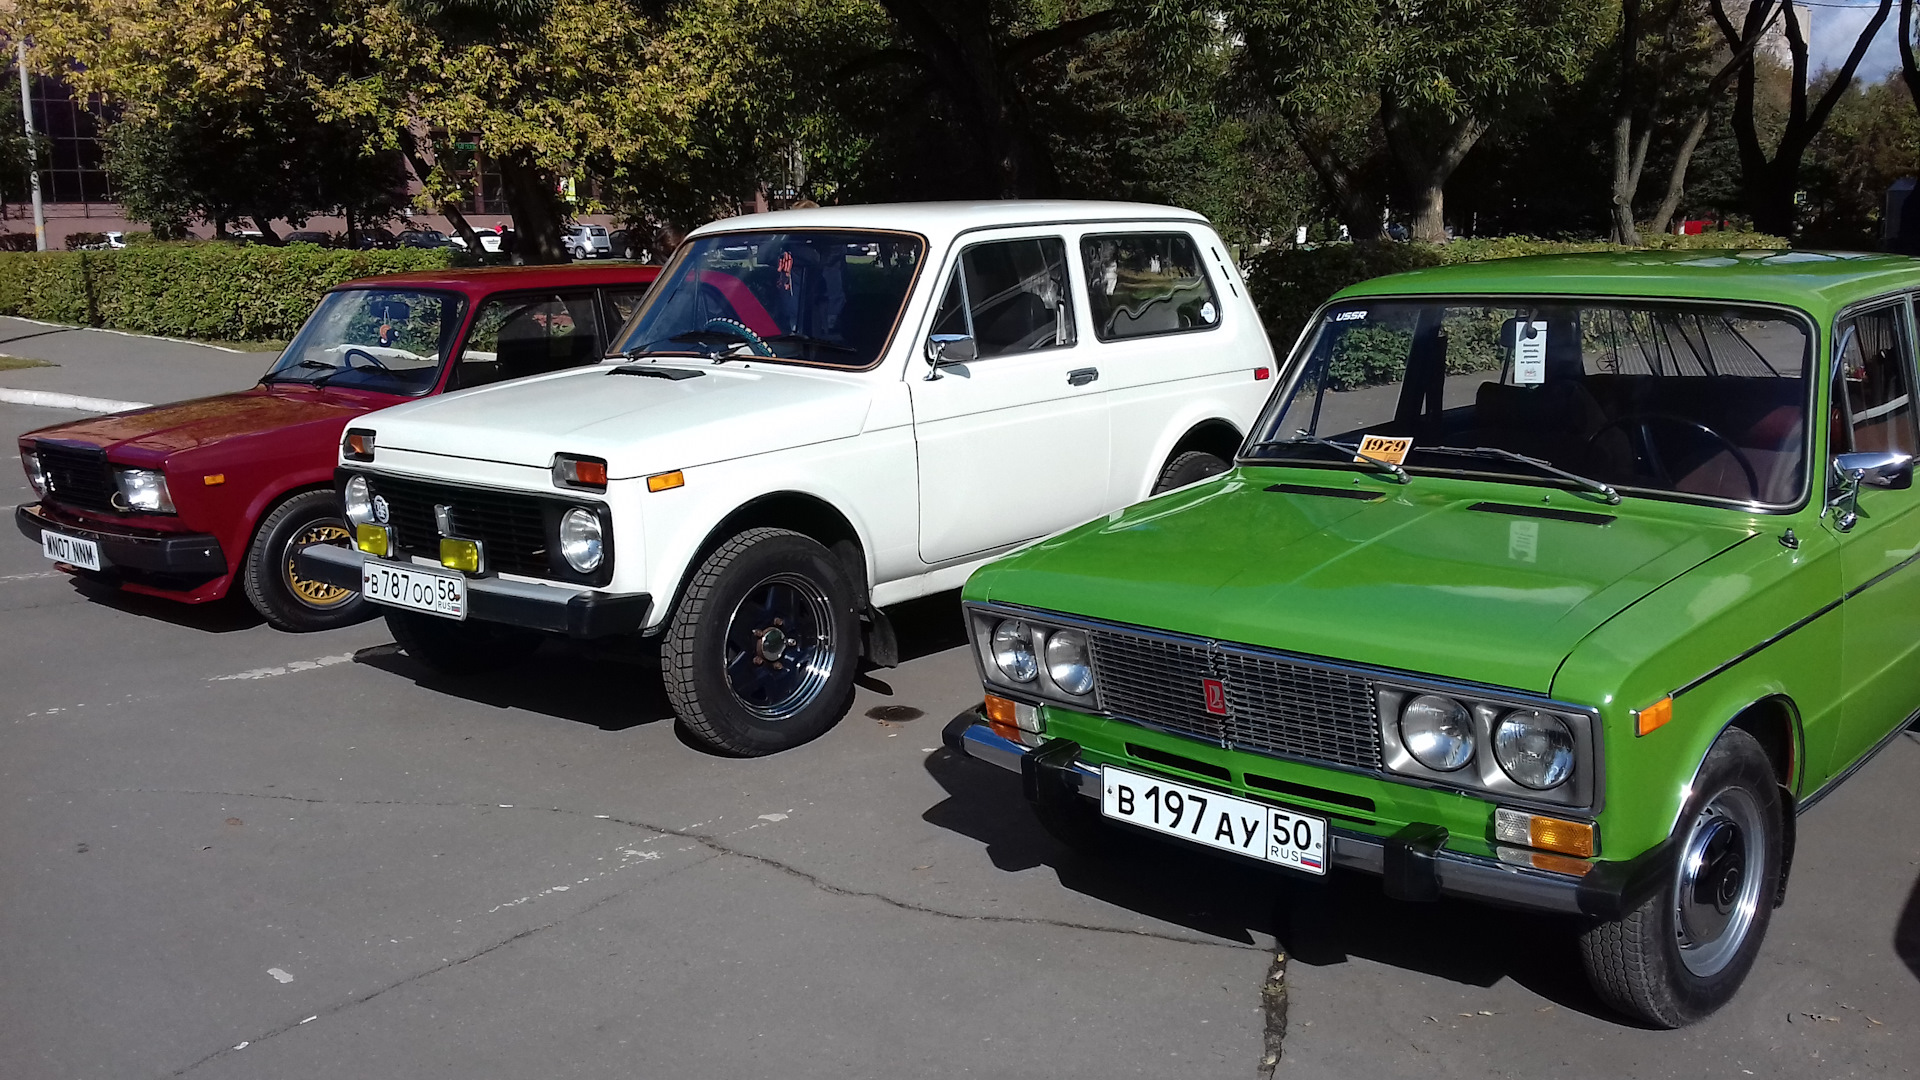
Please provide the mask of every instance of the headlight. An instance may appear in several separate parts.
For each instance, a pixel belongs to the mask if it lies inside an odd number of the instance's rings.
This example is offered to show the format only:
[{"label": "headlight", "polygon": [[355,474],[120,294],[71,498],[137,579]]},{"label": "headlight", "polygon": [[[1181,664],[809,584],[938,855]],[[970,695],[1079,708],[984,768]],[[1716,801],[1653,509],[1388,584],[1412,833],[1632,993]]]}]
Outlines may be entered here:
[{"label": "headlight", "polygon": [[1045,652],[1049,676],[1059,689],[1074,696],[1083,696],[1091,691],[1094,681],[1086,637],[1080,631],[1060,630],[1047,637]]},{"label": "headlight", "polygon": [[560,525],[560,546],[563,557],[572,568],[583,573],[591,572],[602,564],[604,556],[602,527],[597,514],[583,508],[572,508],[563,515]]},{"label": "headlight", "polygon": [[36,452],[21,450],[21,457],[27,476],[36,496],[43,497],[47,494],[46,476]]},{"label": "headlight", "polygon": [[1036,678],[1038,667],[1032,644],[1032,630],[1026,623],[1018,620],[1003,620],[994,629],[991,640],[991,653],[998,668],[1009,679],[1018,683],[1031,682]]},{"label": "headlight", "polygon": [[376,518],[369,486],[365,478],[361,476],[354,476],[349,479],[344,488],[343,497],[344,511],[349,522],[354,525],[366,524],[375,522]]},{"label": "headlight", "polygon": [[1402,742],[1408,752],[1423,766],[1438,771],[1449,772],[1461,768],[1473,758],[1474,750],[1471,716],[1464,704],[1451,698],[1434,695],[1421,695],[1411,699],[1402,712],[1399,723]]},{"label": "headlight", "polygon": [[139,469],[121,469],[116,472],[116,481],[119,495],[128,509],[158,513],[171,513],[175,510],[164,475],[160,471]]},{"label": "headlight", "polygon": [[1532,709],[1515,709],[1505,714],[1496,725],[1493,734],[1495,756],[1501,767],[1515,782],[1535,790],[1551,789],[1566,781],[1573,771],[1575,756],[1574,739],[1566,723],[1555,716]]}]

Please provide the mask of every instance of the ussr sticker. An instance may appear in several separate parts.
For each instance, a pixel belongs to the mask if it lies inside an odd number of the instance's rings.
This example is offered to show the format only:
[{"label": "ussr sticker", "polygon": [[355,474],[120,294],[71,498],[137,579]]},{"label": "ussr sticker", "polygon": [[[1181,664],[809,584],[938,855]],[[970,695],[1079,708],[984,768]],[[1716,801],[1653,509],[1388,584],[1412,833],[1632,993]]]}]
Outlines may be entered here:
[{"label": "ussr sticker", "polygon": [[1406,457],[1413,445],[1413,439],[1409,437],[1392,437],[1376,435],[1368,435],[1363,437],[1357,449],[1356,464],[1363,464],[1370,458],[1375,460],[1388,462],[1396,466],[1403,465]]}]

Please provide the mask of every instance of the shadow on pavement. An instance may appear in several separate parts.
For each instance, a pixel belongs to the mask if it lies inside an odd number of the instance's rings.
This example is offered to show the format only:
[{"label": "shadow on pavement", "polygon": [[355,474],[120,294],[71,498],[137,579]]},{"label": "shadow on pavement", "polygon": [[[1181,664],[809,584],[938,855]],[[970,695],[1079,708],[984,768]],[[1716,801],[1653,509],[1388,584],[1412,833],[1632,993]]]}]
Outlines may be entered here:
[{"label": "shadow on pavement", "polygon": [[1374,877],[1337,871],[1321,882],[1128,831],[1113,858],[1096,858],[1070,850],[1046,833],[1027,807],[1017,775],[941,750],[927,757],[926,768],[949,796],[922,815],[927,822],[983,842],[994,865],[1005,872],[1050,866],[1066,888],[1150,917],[1236,942],[1252,942],[1252,933],[1273,933],[1293,962],[1313,966],[1335,965],[1357,957],[1481,988],[1510,978],[1554,1004],[1618,1022],[1587,986],[1571,921],[1445,900],[1427,905],[1387,900]]},{"label": "shadow on pavement", "polygon": [[262,625],[265,621],[243,596],[234,591],[219,600],[198,604],[188,604],[160,598],[125,592],[115,586],[72,576],[70,581],[75,591],[93,603],[137,616],[214,634],[232,633]]},{"label": "shadow on pavement", "polygon": [[548,642],[524,662],[507,669],[476,675],[442,675],[390,645],[360,650],[354,662],[414,680],[422,688],[492,707],[518,709],[616,732],[672,718],[656,666],[646,665],[644,650],[636,644],[631,655],[621,656],[609,644],[587,649],[573,643]]},{"label": "shadow on pavement", "polygon": [[1899,920],[1895,927],[1894,942],[1896,953],[1914,976],[1920,979],[1920,879],[1916,879],[1915,883]]}]

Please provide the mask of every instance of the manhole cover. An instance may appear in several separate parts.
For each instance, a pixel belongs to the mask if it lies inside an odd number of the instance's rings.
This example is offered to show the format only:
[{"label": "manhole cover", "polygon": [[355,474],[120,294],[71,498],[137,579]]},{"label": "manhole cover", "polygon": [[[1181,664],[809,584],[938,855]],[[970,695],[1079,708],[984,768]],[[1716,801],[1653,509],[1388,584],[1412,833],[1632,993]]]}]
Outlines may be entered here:
[{"label": "manhole cover", "polygon": [[874,707],[866,712],[866,717],[885,722],[900,723],[918,719],[925,714],[919,709],[902,705],[885,705]]}]

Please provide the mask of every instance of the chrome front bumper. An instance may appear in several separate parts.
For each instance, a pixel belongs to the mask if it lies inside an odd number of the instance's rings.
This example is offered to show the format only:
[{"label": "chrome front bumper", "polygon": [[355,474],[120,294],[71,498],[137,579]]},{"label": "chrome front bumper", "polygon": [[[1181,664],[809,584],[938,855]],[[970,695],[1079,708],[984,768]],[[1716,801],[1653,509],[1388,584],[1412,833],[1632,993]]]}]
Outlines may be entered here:
[{"label": "chrome front bumper", "polygon": [[[1543,912],[1613,919],[1635,909],[1668,880],[1674,854],[1670,843],[1627,862],[1598,862],[1584,877],[1555,873],[1445,848],[1446,832],[1435,825],[1413,824],[1385,837],[1329,825],[1332,865],[1381,877],[1387,895],[1403,900],[1431,900],[1443,895]],[[945,729],[944,740],[950,750],[1021,775],[1028,800],[1077,797],[1100,803],[1102,773],[1080,759],[1080,746],[1059,738],[1032,749],[995,733],[976,707],[959,714]]]}]

